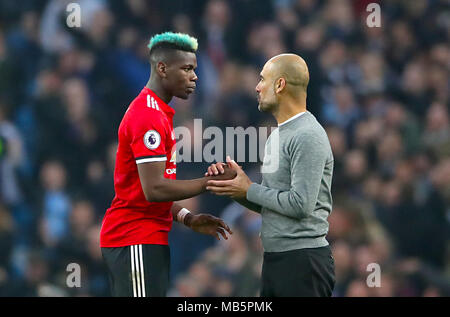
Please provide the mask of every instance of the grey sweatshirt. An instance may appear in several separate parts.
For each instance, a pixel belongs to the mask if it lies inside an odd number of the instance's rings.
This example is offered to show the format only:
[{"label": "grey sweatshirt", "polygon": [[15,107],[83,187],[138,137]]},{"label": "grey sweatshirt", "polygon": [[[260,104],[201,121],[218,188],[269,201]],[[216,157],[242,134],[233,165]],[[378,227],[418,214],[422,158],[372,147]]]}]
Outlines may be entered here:
[{"label": "grey sweatshirt", "polygon": [[264,160],[262,168],[262,184],[253,183],[247,193],[247,207],[261,213],[262,219],[261,238],[265,252],[279,252],[297,249],[322,247],[329,244],[325,237],[329,227],[327,219],[332,209],[331,187],[333,168],[333,156],[326,132],[313,115],[308,111],[289,119],[272,132],[266,143]]}]

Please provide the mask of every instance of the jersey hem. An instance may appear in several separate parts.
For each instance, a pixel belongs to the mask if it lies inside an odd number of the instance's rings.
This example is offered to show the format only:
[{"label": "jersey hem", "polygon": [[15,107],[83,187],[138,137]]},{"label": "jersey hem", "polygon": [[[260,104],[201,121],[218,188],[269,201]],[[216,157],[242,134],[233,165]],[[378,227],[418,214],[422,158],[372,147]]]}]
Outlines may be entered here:
[{"label": "jersey hem", "polygon": [[124,238],[122,242],[104,242],[100,241],[100,247],[122,247],[134,245],[145,244],[147,244],[168,245],[168,232],[154,232],[151,237],[146,238],[142,239],[125,239]]}]

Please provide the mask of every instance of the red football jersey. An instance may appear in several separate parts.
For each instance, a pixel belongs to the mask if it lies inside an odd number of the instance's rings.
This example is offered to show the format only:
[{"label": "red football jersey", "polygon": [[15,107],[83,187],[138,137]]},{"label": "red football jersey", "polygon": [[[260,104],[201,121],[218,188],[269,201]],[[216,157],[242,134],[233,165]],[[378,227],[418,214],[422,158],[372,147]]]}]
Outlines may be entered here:
[{"label": "red football jersey", "polygon": [[173,127],[173,116],[175,111],[158,97],[149,88],[145,87],[128,108],[119,127],[118,137],[119,139],[116,157],[114,176],[115,196],[110,207],[106,212],[103,220],[100,238],[100,247],[117,247],[140,244],[168,244],[168,234],[172,225],[172,218],[171,209],[173,202],[148,202],[145,198],[138,173],[137,164],[160,161],[166,161],[164,177],[171,179],[176,179],[176,142]]}]

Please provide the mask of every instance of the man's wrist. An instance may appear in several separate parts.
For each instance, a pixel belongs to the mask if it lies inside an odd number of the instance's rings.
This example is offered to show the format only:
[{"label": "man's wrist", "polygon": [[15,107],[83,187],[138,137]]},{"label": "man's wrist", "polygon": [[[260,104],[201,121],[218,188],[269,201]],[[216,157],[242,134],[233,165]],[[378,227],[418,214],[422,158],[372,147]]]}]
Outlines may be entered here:
[{"label": "man's wrist", "polygon": [[184,208],[182,208],[177,214],[177,221],[186,225],[187,225],[187,220],[191,218],[192,216],[192,215],[188,209]]},{"label": "man's wrist", "polygon": [[253,183],[251,180],[249,180],[246,185],[244,189],[245,195],[245,199],[247,195],[249,189]]},{"label": "man's wrist", "polygon": [[207,191],[206,190],[207,184],[207,182],[210,180],[214,178],[211,176],[204,176],[202,180],[203,180],[202,187],[203,192]]},{"label": "man's wrist", "polygon": [[190,227],[194,216],[192,213],[190,213],[186,214],[186,215],[183,222],[187,227]]},{"label": "man's wrist", "polygon": [[251,202],[255,203],[254,201],[256,194],[257,196],[259,192],[258,187],[256,183],[251,183],[248,188],[246,194],[246,200],[250,201]]}]

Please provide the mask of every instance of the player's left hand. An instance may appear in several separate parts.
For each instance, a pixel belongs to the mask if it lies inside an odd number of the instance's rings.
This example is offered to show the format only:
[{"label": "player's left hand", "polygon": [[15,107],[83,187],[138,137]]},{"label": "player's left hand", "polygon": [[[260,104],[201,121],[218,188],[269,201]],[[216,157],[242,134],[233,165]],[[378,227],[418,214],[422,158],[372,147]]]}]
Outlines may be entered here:
[{"label": "player's left hand", "polygon": [[226,232],[232,235],[232,232],[228,225],[221,219],[208,214],[188,214],[191,215],[186,221],[186,225],[196,232],[213,236],[218,240],[220,240],[220,234],[226,241],[228,238]]},{"label": "player's left hand", "polygon": [[229,196],[234,199],[246,198],[247,192],[252,182],[238,164],[227,155],[227,163],[229,167],[236,171],[237,175],[234,179],[221,181],[219,180],[208,180],[206,189],[212,192],[217,195],[224,195]]}]

